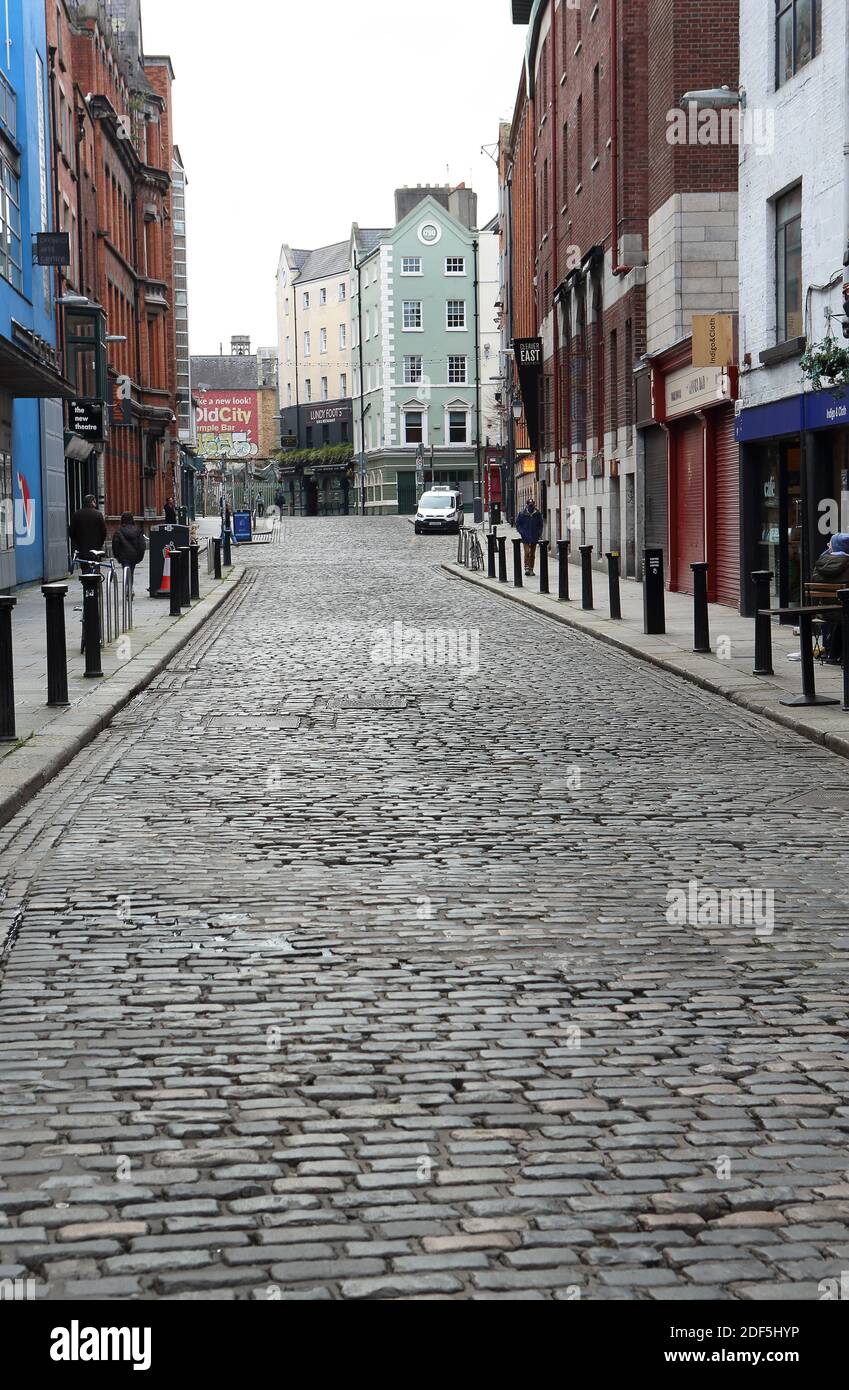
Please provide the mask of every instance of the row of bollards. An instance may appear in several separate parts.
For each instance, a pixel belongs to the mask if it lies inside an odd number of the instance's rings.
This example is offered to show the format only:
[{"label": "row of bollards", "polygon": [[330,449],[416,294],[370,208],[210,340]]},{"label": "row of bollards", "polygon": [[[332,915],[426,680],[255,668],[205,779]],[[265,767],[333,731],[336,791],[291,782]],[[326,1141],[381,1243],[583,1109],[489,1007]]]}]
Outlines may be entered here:
[{"label": "row of bollards", "polygon": [[[64,601],[69,591],[68,583],[52,583],[41,586],[45,602],[47,653],[47,707],[57,709],[69,707],[67,647]],[[0,595],[0,744],[16,742],[15,695],[13,659],[12,616],[17,600],[14,596]],[[101,594],[104,576],[98,573],[80,575],[83,592],[83,650],[86,679],[102,679]],[[197,543],[171,551],[170,615],[178,617],[200,599],[199,564],[199,547]],[[228,537],[215,539],[215,578],[222,579],[222,550],[225,565],[233,565]]]}]

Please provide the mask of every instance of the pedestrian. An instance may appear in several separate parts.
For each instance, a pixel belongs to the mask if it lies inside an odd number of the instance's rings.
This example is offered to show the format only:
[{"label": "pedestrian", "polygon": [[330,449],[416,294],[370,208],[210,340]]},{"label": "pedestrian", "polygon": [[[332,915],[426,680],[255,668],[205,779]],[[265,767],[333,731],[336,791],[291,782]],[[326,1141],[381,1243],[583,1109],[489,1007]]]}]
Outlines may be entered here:
[{"label": "pedestrian", "polygon": [[177,525],[178,518],[173,496],[168,495],[164,507],[164,517],[166,525]]},{"label": "pedestrian", "polygon": [[264,517],[265,509],[265,505],[262,497],[257,497],[256,504],[256,516],[260,518]]},{"label": "pedestrian", "polygon": [[[849,534],[841,533],[831,537],[828,547],[819,557],[815,563],[813,573],[813,582],[830,584],[839,583],[849,587]],[[826,653],[825,659],[828,664],[841,665],[843,656],[842,647],[842,619],[827,619],[828,624],[824,633],[823,643]]]},{"label": "pedestrian", "polygon": [[115,559],[126,569],[131,570],[131,590],[134,594],[134,578],[136,566],[144,559],[146,552],[145,534],[136,523],[132,514],[125,511],[121,519],[121,526],[112,537],[112,552]]},{"label": "pedestrian", "polygon": [[524,572],[526,576],[533,576],[536,556],[536,551],[542,537],[544,526],[544,520],[541,512],[536,509],[533,497],[529,496],[522,511],[518,515],[516,519],[516,528],[519,532],[524,546]]},{"label": "pedestrian", "polygon": [[72,547],[82,560],[90,560],[104,551],[108,534],[105,518],[98,508],[97,497],[90,495],[85,498],[83,507],[75,512],[69,528]]}]

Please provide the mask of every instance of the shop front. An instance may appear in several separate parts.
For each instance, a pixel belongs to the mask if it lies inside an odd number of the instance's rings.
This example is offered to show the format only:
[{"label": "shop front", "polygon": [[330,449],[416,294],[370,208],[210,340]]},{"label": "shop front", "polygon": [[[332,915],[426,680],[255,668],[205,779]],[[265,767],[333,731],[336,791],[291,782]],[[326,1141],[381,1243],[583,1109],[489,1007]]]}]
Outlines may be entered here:
[{"label": "shop front", "polygon": [[826,390],[799,395],[741,411],[735,428],[742,456],[742,545],[744,572],[744,612],[752,613],[754,601],[749,575],[756,570],[772,572],[772,599],[781,607],[800,603],[818,555],[825,549],[832,534],[849,530],[849,397]]},{"label": "shop front", "polygon": [[647,544],[662,544],[660,537],[666,534],[666,580],[669,590],[689,594],[693,592],[692,564],[708,562],[708,594],[710,601],[735,608],[740,607],[740,506],[739,453],[734,429],[735,369],[692,367],[690,340],[652,360],[652,427],[646,430],[643,471],[645,529]]}]

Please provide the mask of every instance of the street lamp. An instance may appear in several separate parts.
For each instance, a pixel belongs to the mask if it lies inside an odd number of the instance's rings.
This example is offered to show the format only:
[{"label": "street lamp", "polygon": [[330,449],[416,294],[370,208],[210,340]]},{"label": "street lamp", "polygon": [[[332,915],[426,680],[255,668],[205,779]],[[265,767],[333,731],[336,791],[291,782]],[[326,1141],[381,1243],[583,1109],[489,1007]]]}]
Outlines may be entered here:
[{"label": "street lamp", "polygon": [[745,88],[733,89],[726,84],[718,87],[689,91],[684,93],[681,99],[681,105],[695,104],[700,107],[712,109],[719,109],[739,107],[745,110],[747,98]]},{"label": "street lamp", "polygon": [[513,418],[517,423],[521,421],[523,417],[524,409],[522,399],[517,393],[513,399],[512,408]]}]

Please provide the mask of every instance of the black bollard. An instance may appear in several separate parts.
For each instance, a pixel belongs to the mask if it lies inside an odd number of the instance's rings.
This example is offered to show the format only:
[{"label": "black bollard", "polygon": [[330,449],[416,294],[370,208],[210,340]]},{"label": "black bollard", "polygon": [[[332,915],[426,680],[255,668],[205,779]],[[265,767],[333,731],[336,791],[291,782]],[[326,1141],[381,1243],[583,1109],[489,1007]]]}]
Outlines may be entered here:
[{"label": "black bollard", "polygon": [[843,673],[843,701],[842,708],[844,712],[849,712],[849,589],[838,590],[836,597],[842,603],[842,651]]},{"label": "black bollard", "polygon": [[564,601],[569,601],[569,553],[570,543],[568,539],[558,541],[558,599]]},{"label": "black bollard", "polygon": [[199,556],[200,548],[197,542],[193,542],[190,546],[190,597],[192,602],[198,602],[200,598],[199,563]]},{"label": "black bollard", "polygon": [[609,600],[610,618],[614,620],[621,620],[620,573],[620,557],[619,552],[609,552],[606,557],[608,561]]},{"label": "black bollard", "polygon": [[523,571],[522,540],[514,538],[512,541],[513,553],[514,587],[519,588],[523,587]]},{"label": "black bollard", "polygon": [[172,548],[171,563],[170,608],[170,617],[180,617],[182,613],[182,599],[183,577],[182,573],[183,559],[181,551],[176,548]]},{"label": "black bollard", "polygon": [[663,550],[659,548],[645,548],[644,555],[643,594],[644,604],[644,634],[649,635],[665,635],[665,608],[664,563]]},{"label": "black bollard", "polygon": [[694,644],[693,649],[694,653],[711,654],[711,647],[709,631],[708,596],[708,583],[707,579],[709,567],[707,562],[691,563],[694,580]]},{"label": "black bollard", "polygon": [[188,546],[180,547],[181,565],[181,606],[187,609],[191,607],[191,599],[190,550]]},{"label": "black bollard", "polygon": [[459,565],[463,564],[464,556],[464,536],[463,529],[458,529],[457,554],[457,564]]},{"label": "black bollard", "polygon": [[223,540],[223,563],[226,568],[231,568],[233,564],[232,555],[232,536],[229,529],[225,529]]},{"label": "black bollard", "polygon": [[0,744],[16,742],[15,702],[12,635],[12,613],[18,600],[13,596],[1,595],[0,600]]},{"label": "black bollard", "polygon": [[49,708],[64,708],[69,706],[66,637],[64,599],[68,592],[68,584],[44,584],[41,591],[45,599],[47,653],[47,679],[48,693],[47,704]]},{"label": "black bollard", "polygon": [[103,678],[101,659],[101,600],[103,581],[102,573],[94,574],[82,574],[80,578],[83,588],[83,620],[85,636],[85,670],[84,674],[86,679]]},{"label": "black bollard", "polygon": [[582,577],[582,608],[586,610],[593,610],[592,555],[593,547],[590,543],[579,547],[581,557]]},{"label": "black bollard", "polygon": [[755,591],[755,666],[754,675],[774,675],[772,651],[772,629],[771,618],[768,613],[761,611],[770,608],[771,583],[774,571],[756,571],[751,576]]},{"label": "black bollard", "polygon": [[548,546],[546,542],[542,541],[539,548],[540,576],[540,581],[539,592],[546,595],[550,593],[549,574],[549,557]]},{"label": "black bollard", "polygon": [[497,537],[493,534],[487,535],[487,575],[488,579],[496,579],[496,557]]},{"label": "black bollard", "polygon": [[506,546],[507,537],[498,537],[498,576],[499,582],[506,583],[508,580]]},{"label": "black bollard", "polygon": [[213,543],[214,567],[214,578],[218,580],[222,580],[222,542],[220,537],[215,537]]}]

